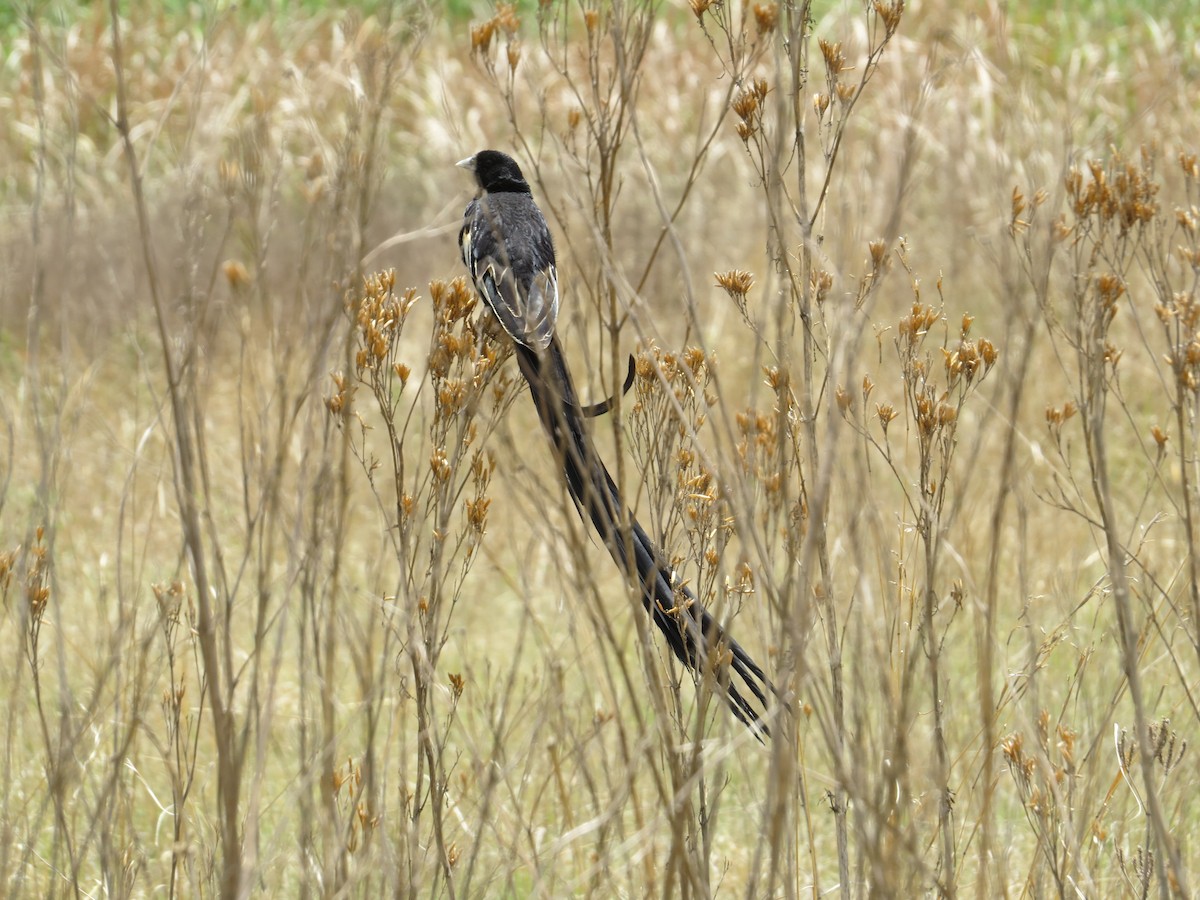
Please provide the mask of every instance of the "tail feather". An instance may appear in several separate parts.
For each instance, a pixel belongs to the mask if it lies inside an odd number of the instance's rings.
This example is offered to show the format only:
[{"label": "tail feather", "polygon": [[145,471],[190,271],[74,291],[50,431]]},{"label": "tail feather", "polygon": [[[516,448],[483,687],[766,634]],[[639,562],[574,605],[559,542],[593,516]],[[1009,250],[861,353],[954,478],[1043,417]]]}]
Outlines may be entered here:
[{"label": "tail feather", "polygon": [[540,418],[562,462],[570,494],[579,509],[586,512],[615,561],[631,577],[638,577],[643,603],[677,658],[691,669],[702,672],[711,650],[719,644],[730,656],[728,668],[739,680],[721,678],[722,693],[734,716],[755,733],[770,734],[761,714],[742,691],[747,690],[765,709],[770,682],[748,653],[727,633],[685,585],[675,584],[671,567],[645,531],[631,516],[628,535],[622,530],[625,511],[618,489],[583,427],[583,414],[556,335],[542,352],[517,344],[518,362],[529,385]]}]

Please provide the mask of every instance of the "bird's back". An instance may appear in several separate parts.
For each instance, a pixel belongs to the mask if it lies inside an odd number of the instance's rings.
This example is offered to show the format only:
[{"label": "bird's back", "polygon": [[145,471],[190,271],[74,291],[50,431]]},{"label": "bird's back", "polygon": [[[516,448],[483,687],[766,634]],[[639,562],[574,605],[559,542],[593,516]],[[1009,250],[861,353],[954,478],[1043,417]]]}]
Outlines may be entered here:
[{"label": "bird's back", "polygon": [[484,288],[484,296],[505,329],[520,343],[543,350],[548,344],[556,323],[558,308],[557,279],[553,241],[543,216],[527,192],[486,193],[472,200],[465,211],[463,232],[460,236],[463,258],[477,284]]}]

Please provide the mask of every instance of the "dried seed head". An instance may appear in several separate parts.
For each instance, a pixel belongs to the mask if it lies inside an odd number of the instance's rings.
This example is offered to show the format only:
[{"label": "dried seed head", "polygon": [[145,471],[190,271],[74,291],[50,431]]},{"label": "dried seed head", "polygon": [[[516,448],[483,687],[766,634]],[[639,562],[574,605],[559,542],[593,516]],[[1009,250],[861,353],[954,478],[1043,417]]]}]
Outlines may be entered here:
[{"label": "dried seed head", "polygon": [[334,382],[335,390],[333,394],[325,399],[325,404],[330,413],[337,417],[348,413],[350,409],[350,402],[353,396],[354,388],[340,371],[332,373],[331,378]]},{"label": "dried seed head", "polygon": [[486,56],[489,52],[496,29],[496,21],[492,19],[471,27],[470,32],[472,54]]},{"label": "dried seed head", "polygon": [[690,347],[685,349],[683,356],[683,362],[692,373],[694,377],[700,377],[706,365],[707,361],[703,349],[696,347]]},{"label": "dried seed head", "polygon": [[659,369],[668,385],[676,383],[679,371],[675,354],[666,351],[659,356]]},{"label": "dried seed head", "polygon": [[0,554],[0,591],[7,590],[11,583],[16,563],[17,553],[14,549]]},{"label": "dried seed head", "polygon": [[898,414],[894,407],[890,404],[881,403],[876,405],[876,414],[885,433],[891,421],[895,419]]},{"label": "dried seed head", "polygon": [[473,312],[476,306],[476,294],[468,288],[465,277],[460,276],[447,283],[439,281],[431,282],[430,291],[436,318],[442,327],[448,329],[458,322],[467,319]]},{"label": "dried seed head", "polygon": [[734,99],[731,107],[742,121],[748,123],[752,121],[759,109],[760,98],[752,88],[748,88],[738,94]]},{"label": "dried seed head", "polygon": [[436,480],[440,482],[446,482],[450,479],[452,472],[452,468],[443,449],[437,448],[431,453],[430,460],[430,468]]},{"label": "dried seed head", "polygon": [[940,320],[940,314],[931,307],[916,301],[912,305],[910,315],[901,319],[898,324],[898,331],[902,342],[912,346],[932,328]]},{"label": "dried seed head", "polygon": [[813,272],[812,283],[815,301],[819,304],[823,304],[827,298],[830,291],[833,285],[833,278],[832,274],[822,269],[818,269]]},{"label": "dried seed head", "polygon": [[1029,227],[1029,222],[1021,217],[1027,206],[1025,198],[1018,187],[1014,186],[1011,199],[1011,212],[1009,230],[1011,235],[1015,236],[1024,232]]},{"label": "dried seed head", "polygon": [[881,0],[874,0],[873,7],[876,14],[884,23],[886,37],[890,38],[898,29],[905,7],[905,0],[893,0],[889,3],[885,3]]},{"label": "dried seed head", "polygon": [[1012,765],[1023,766],[1024,759],[1023,746],[1023,735],[1019,732],[1015,732],[1001,742],[1001,746],[1003,754],[1008,762]]},{"label": "dried seed head", "polygon": [[1119,362],[1123,355],[1123,350],[1120,349],[1110,341],[1106,341],[1104,348],[1103,359],[1115,370],[1118,366]]},{"label": "dried seed head", "polygon": [[1116,302],[1125,292],[1125,288],[1119,276],[1109,273],[1105,273],[1099,277],[1096,283],[1097,291],[1103,306],[1108,307],[1114,306]]},{"label": "dried seed head", "polygon": [[934,402],[928,394],[922,394],[916,398],[914,405],[914,416],[918,432],[923,437],[927,438],[932,436],[937,425],[938,421]]},{"label": "dried seed head", "polygon": [[491,501],[488,497],[479,497],[475,499],[469,499],[465,501],[465,507],[468,525],[476,534],[481,535],[485,533],[488,511]]},{"label": "dried seed head", "polygon": [[689,4],[694,14],[698,19],[702,17],[704,13],[708,10],[714,1],[715,0],[689,0]]},{"label": "dried seed head", "polygon": [[450,417],[456,414],[464,407],[467,395],[466,385],[459,379],[448,379],[441,384],[436,399],[438,410],[443,416]]},{"label": "dried seed head", "polygon": [[517,15],[515,3],[510,3],[498,5],[494,18],[496,25],[510,35],[515,34],[519,29],[519,19]]},{"label": "dried seed head", "polygon": [[744,270],[736,269],[723,273],[713,273],[716,280],[716,285],[724,289],[740,306],[744,306],[748,292],[754,284],[753,274]]},{"label": "dried seed head", "polygon": [[756,3],[753,8],[757,30],[760,36],[772,32],[777,24],[779,11],[777,3]]},{"label": "dried seed head", "polygon": [[980,339],[976,344],[978,352],[983,361],[985,366],[985,370],[990,370],[994,365],[998,358],[998,352],[995,346],[988,339]]},{"label": "dried seed head", "polygon": [[1052,231],[1055,241],[1062,242],[1069,238],[1074,230],[1073,226],[1068,225],[1065,214],[1060,214],[1054,223]]},{"label": "dried seed head", "polygon": [[649,353],[642,353],[637,356],[635,364],[635,371],[638,378],[644,382],[652,382],[655,378],[655,366],[654,361]]},{"label": "dried seed head", "polygon": [[1077,409],[1072,401],[1068,401],[1061,407],[1046,406],[1045,417],[1048,424],[1052,429],[1060,429],[1061,425],[1071,418],[1077,413]]},{"label": "dried seed head", "polygon": [[1152,220],[1159,210],[1156,198],[1159,186],[1152,178],[1153,158],[1149,151],[1143,150],[1143,166],[1127,161],[1119,154],[1114,154],[1107,167],[1095,159],[1087,163],[1088,179],[1078,167],[1071,167],[1065,181],[1070,207],[1077,219],[1093,219],[1102,224],[1113,223],[1117,225],[1121,234]]},{"label": "dried seed head", "polygon": [[1176,209],[1176,220],[1181,229],[1191,238],[1195,235],[1197,228],[1197,219],[1200,218],[1200,212],[1195,205],[1188,209]]},{"label": "dried seed head", "polygon": [[41,619],[45,611],[50,594],[49,588],[39,581],[33,581],[27,586],[26,593],[30,617],[35,621]]},{"label": "dried seed head", "polygon": [[846,66],[841,42],[830,42],[822,38],[818,43],[829,75],[834,79]]},{"label": "dried seed head", "polygon": [[790,377],[787,369],[780,367],[763,366],[763,371],[766,377],[765,382],[777,395],[787,393],[790,383]]},{"label": "dried seed head", "polygon": [[228,283],[233,290],[238,290],[248,286],[252,282],[252,277],[244,264],[237,260],[230,259],[225,261],[222,266],[223,273]]}]

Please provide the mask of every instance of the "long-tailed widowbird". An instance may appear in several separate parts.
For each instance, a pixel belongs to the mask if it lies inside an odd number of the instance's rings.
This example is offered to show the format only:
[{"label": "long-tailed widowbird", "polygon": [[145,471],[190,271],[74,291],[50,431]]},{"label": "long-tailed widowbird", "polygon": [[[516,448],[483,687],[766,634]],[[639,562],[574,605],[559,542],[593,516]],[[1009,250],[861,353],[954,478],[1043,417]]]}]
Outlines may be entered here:
[{"label": "long-tailed widowbird", "polygon": [[[627,513],[618,489],[585,430],[584,417],[607,409],[607,402],[585,410],[580,404],[555,330],[559,301],[554,245],[548,226],[516,161],[499,151],[483,150],[457,164],[474,174],[479,192],[467,206],[459,239],[462,258],[481,297],[514,342],[516,355],[541,421],[562,464],[570,494],[580,511],[584,510],[619,567],[638,585],[644,605],[678,659],[698,673],[713,665],[724,697],[736,717],[757,733],[770,734],[763,719],[770,682],[748,653],[728,634],[685,585],[677,583],[670,565],[639,523]],[[750,701],[745,690],[764,707],[761,712]]]}]

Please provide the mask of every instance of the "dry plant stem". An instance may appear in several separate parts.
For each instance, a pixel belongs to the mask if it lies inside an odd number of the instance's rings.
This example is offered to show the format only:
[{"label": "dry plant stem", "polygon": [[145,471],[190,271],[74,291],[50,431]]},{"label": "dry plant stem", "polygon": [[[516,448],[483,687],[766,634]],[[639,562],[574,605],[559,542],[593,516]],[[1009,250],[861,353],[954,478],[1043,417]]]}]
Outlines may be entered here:
[{"label": "dry plant stem", "polygon": [[[320,591],[314,588],[304,593],[312,598],[308,607],[318,682],[318,699],[320,714],[318,783],[322,808],[321,823],[322,870],[329,883],[328,891],[335,891],[347,876],[346,842],[335,790],[335,774],[339,752],[335,737],[338,733],[335,677],[338,666],[338,643],[337,616],[326,597],[339,597],[342,583],[343,542],[349,501],[351,472],[354,460],[349,429],[342,429],[336,436],[336,464],[328,473],[334,489],[334,541],[327,589]],[[365,194],[367,188],[356,183],[350,156],[361,151],[362,115],[353,115],[350,120],[345,139],[345,150],[339,160],[336,216],[339,220],[350,213],[342,206],[351,204],[350,195],[357,187]],[[355,229],[358,238],[339,248],[349,260],[357,261],[361,256],[362,230]],[[309,542],[311,547],[319,547],[326,539],[319,531],[323,517],[314,514]],[[343,346],[343,354],[348,370],[354,354],[353,329],[347,331]],[[360,225],[364,214],[365,200],[360,199],[357,205]],[[324,506],[324,499],[314,494],[314,506]],[[364,156],[364,164],[374,156],[369,147]],[[357,265],[351,283],[360,281]]]},{"label": "dry plant stem", "polygon": [[[27,371],[30,382],[30,396],[41,467],[36,490],[38,510],[36,540],[33,526],[27,527],[23,548],[38,547],[45,555],[44,566],[52,568],[55,529],[51,496],[55,484],[58,461],[57,447],[61,446],[61,419],[65,395],[65,382],[60,388],[53,423],[48,422],[43,407],[41,348],[45,285],[42,239],[42,215],[45,196],[45,175],[48,150],[42,48],[35,24],[31,16],[25,25],[32,38],[31,84],[37,117],[38,142],[35,157],[35,187],[30,219],[31,239],[34,262],[26,324]],[[57,865],[59,840],[64,844],[72,891],[79,894],[78,869],[80,864],[67,814],[70,774],[63,766],[74,729],[68,703],[61,703],[56,742],[44,702],[41,674],[43,663],[40,657],[40,631],[45,605],[40,610],[24,609],[25,654],[32,678],[41,739],[45,754],[44,769],[56,823],[53,859]],[[27,573],[35,565],[27,548],[22,555]],[[67,685],[61,669],[63,660],[60,652],[60,685]]]},{"label": "dry plant stem", "polygon": [[[1193,429],[1195,414],[1188,410],[1183,390],[1177,379],[1175,389],[1176,393],[1173,405],[1176,422],[1176,431],[1180,440],[1179,457],[1181,461],[1180,470],[1184,531],[1188,555],[1189,573],[1189,593],[1191,601],[1193,622],[1200,622],[1200,549],[1197,545],[1196,515],[1197,509],[1196,485],[1193,481],[1193,467],[1187,464],[1187,460],[1197,458],[1197,445]],[[1200,657],[1200,635],[1195,635],[1192,642],[1196,653]],[[1196,289],[1193,285],[1193,296],[1196,296]]]},{"label": "dry plant stem", "polygon": [[[955,858],[951,817],[952,799],[949,784],[950,768],[946,744],[942,692],[941,658],[942,640],[936,630],[934,615],[937,599],[935,581],[938,575],[939,549],[942,543],[943,513],[951,459],[955,442],[953,425],[948,428],[949,434],[930,441],[923,435],[919,420],[916,425],[920,450],[917,519],[917,527],[924,549],[924,583],[922,613],[922,634],[928,667],[932,700],[933,734],[939,794],[938,801],[939,834],[941,839],[941,857],[938,889],[943,896],[952,896],[955,892]],[[910,367],[905,365],[909,410],[916,410],[928,387],[925,377],[915,378]]]},{"label": "dry plant stem", "polygon": [[[1116,370],[1123,353],[1110,339],[1110,327],[1119,310],[1117,300],[1128,291],[1129,262],[1151,238],[1158,210],[1151,168],[1143,151],[1143,167],[1125,163],[1116,153],[1111,167],[1089,162],[1090,183],[1086,183],[1080,168],[1072,167],[1064,180],[1074,221],[1068,225],[1065,215],[1052,226],[1056,241],[1070,241],[1072,285],[1065,317],[1061,322],[1049,305],[1042,306],[1052,336],[1060,335],[1071,352],[1064,367],[1075,381],[1075,394],[1081,419],[1089,480],[1088,488],[1067,477],[1078,498],[1068,498],[1063,491],[1057,501],[1063,508],[1077,512],[1104,535],[1104,558],[1116,616],[1122,667],[1135,721],[1136,743],[1142,758],[1143,792],[1138,792],[1129,780],[1130,790],[1143,799],[1148,822],[1143,878],[1156,873],[1162,895],[1187,890],[1178,846],[1173,842],[1153,774],[1154,751],[1140,668],[1142,652],[1149,652],[1150,643],[1143,644],[1133,605],[1134,590],[1127,566],[1143,566],[1136,550],[1127,550],[1120,536],[1116,503],[1112,495],[1106,413],[1110,392],[1125,409]],[[1063,457],[1062,423],[1074,413],[1074,403],[1047,409],[1047,423]],[[1049,857],[1052,873],[1062,882],[1076,861],[1064,848],[1063,860]],[[1030,224],[1017,216],[1028,207],[1019,191],[1013,191],[1013,236]],[[1037,290],[1042,279],[1032,277],[1037,268],[1027,245],[1024,252],[1028,276]],[[1095,514],[1081,511],[1087,492],[1095,505]],[[1128,782],[1131,760],[1122,760],[1122,772]],[[1166,305],[1157,311],[1165,323],[1171,316]],[[1046,194],[1040,191],[1033,208],[1043,203]],[[1011,743],[1004,752],[1013,759]],[[1157,612],[1150,615],[1159,628]]]},{"label": "dry plant stem", "polygon": [[[676,781],[676,797],[688,800],[692,783],[697,786],[698,810],[686,808],[687,846],[702,848],[688,867],[699,880],[693,886],[703,897],[713,894],[709,876],[714,836],[713,822],[720,805],[720,790],[715,791],[710,801],[705,776],[705,761],[702,754],[704,728],[713,685],[707,684],[694,717],[690,742],[693,749],[682,772],[673,771]],[[674,224],[692,189],[713,138],[728,116],[728,98],[735,88],[736,80],[731,78],[729,89],[716,124],[694,158],[684,187],[674,210],[669,212],[640,130],[637,109],[631,106],[630,125],[641,163],[663,224],[659,237],[652,250],[635,293],[639,293],[650,272],[664,237],[669,234],[672,246],[684,272],[684,295],[690,322],[698,323],[696,302],[688,272],[686,252]],[[691,441],[695,441],[696,423],[694,416],[685,416],[675,399],[660,367],[656,363],[655,374],[661,388],[672,398],[673,407],[651,431],[651,435],[673,434],[680,427],[686,430]],[[673,443],[665,442],[655,449],[660,453],[658,467],[665,485],[674,481],[665,476],[677,466]],[[694,546],[691,558],[700,561],[700,577],[704,572],[704,553]],[[678,516],[682,504],[673,502],[673,494],[665,499],[670,504],[671,516]],[[710,593],[698,588],[697,594],[706,605],[710,604]],[[657,531],[667,540],[672,530],[664,523]],[[718,764],[714,775],[716,784],[721,783],[722,771]],[[689,384],[693,393],[702,393],[697,384]],[[685,366],[680,374],[688,378],[691,374]],[[624,66],[624,56],[618,55],[618,65]],[[677,712],[676,719],[682,723],[682,712]],[[700,835],[694,834],[698,822]],[[717,573],[715,567],[712,576],[715,582]],[[712,680],[709,672],[703,680]],[[681,709],[676,695],[676,709]],[[676,829],[677,840],[683,839]]]},{"label": "dry plant stem", "polygon": [[[31,35],[31,84],[37,117],[38,144],[35,159],[35,183],[30,219],[30,235],[34,261],[29,306],[26,318],[27,371],[31,380],[31,401],[41,459],[47,463],[51,460],[51,435],[47,434],[41,406],[42,394],[40,357],[45,277],[45,268],[42,259],[42,216],[44,200],[46,159],[48,153],[43,70],[41,43],[32,16],[26,26]],[[38,487],[41,505],[46,508],[49,472],[44,467]]]},{"label": "dry plant stem", "polygon": [[[438,713],[437,663],[448,638],[451,619],[486,521],[486,488],[494,463],[478,446],[500,419],[494,407],[487,418],[478,415],[482,399],[492,396],[499,410],[510,404],[513,380],[502,378],[493,386],[491,378],[502,358],[470,317],[477,304],[464,279],[430,285],[436,325],[430,337],[427,374],[418,385],[408,381],[410,368],[399,359],[399,337],[417,293],[394,294],[394,272],[366,278],[366,291],[356,310],[358,342],[353,358],[359,382],[369,388],[386,434],[395,504],[376,493],[401,570],[397,593],[402,600],[403,622],[394,626],[416,705],[415,779],[402,772],[402,806],[406,817],[402,861],[403,876],[412,892],[419,892],[432,882],[437,892],[460,893],[454,868],[461,852],[448,835],[445,817],[451,806],[449,780],[454,762],[447,759],[448,742],[464,681],[451,674],[452,700],[443,720]],[[418,428],[426,424],[413,415],[426,385],[433,397],[434,411],[425,436]],[[341,427],[348,431],[350,409],[344,379],[338,375],[339,395],[330,408],[342,417]],[[365,447],[366,423],[362,418],[364,445],[354,450],[370,478],[379,465]],[[410,455],[429,450],[429,468],[408,465]],[[398,398],[412,396],[414,407],[405,409]],[[435,853],[430,855],[425,830],[429,828]]]},{"label": "dry plant stem", "polygon": [[941,540],[940,529],[936,527],[939,523],[936,519],[933,526],[922,530],[922,539],[925,544],[925,565],[926,585],[924,593],[924,625],[934,721],[934,740],[939,791],[938,804],[939,829],[942,847],[938,888],[943,897],[956,895],[955,849],[952,818],[953,798],[949,785],[950,767],[945,735],[945,716],[943,708],[941,688],[941,640],[935,631],[934,612],[937,602],[937,596],[933,583],[938,567],[937,545]]},{"label": "dry plant stem", "polygon": [[197,502],[197,468],[195,452],[177,364],[173,356],[152,250],[149,224],[137,158],[129,128],[118,1],[110,0],[109,7],[113,45],[112,55],[116,81],[117,117],[115,123],[128,165],[142,251],[163,354],[175,432],[175,486],[184,543],[190,558],[197,592],[198,619],[197,638],[201,648],[208,699],[212,712],[217,755],[217,775],[222,853],[221,896],[231,899],[242,895],[243,883],[239,804],[241,761],[237,752],[232,719],[223,684],[210,582]]},{"label": "dry plant stem", "polygon": [[[793,294],[798,293],[804,349],[805,385],[801,403],[816,479],[809,493],[809,530],[804,543],[815,542],[821,580],[821,597],[832,688],[832,748],[841,779],[847,774],[844,671],[828,547],[829,492],[835,460],[838,417],[832,418],[827,435],[828,446],[822,466],[818,453],[815,409],[821,392],[815,388],[813,373],[819,353],[827,356],[826,384],[840,359],[847,366],[853,345],[851,336],[845,333],[832,348],[823,348],[815,338],[814,297],[817,272],[814,262],[814,231],[829,193],[847,125],[899,24],[903,9],[902,0],[890,8],[896,18],[883,25],[884,17],[878,5],[866,10],[869,47],[858,83],[841,112],[832,144],[825,151],[825,174],[812,211],[808,212],[803,114],[799,76],[808,72],[811,37],[800,45],[793,63],[793,100],[797,134],[797,214],[802,228],[801,261],[798,284],[793,275]],[[848,797],[844,781],[835,791],[833,801],[837,824],[839,874],[844,896],[850,896],[849,840],[846,820]],[[934,694],[935,740],[940,741],[939,756],[944,763],[946,752],[941,732],[936,655],[930,660]],[[949,827],[949,790],[944,777],[939,807],[945,844],[950,847],[953,837]],[[931,615],[933,601],[932,572],[927,570],[927,607]],[[932,540],[928,546],[927,561],[936,553]],[[837,74],[827,71],[827,75],[831,88]],[[808,23],[809,4],[804,4],[804,22]]]},{"label": "dry plant stem", "polygon": [[[802,379],[799,396],[801,418],[807,443],[809,470],[817,475],[808,493],[808,527],[797,562],[806,567],[816,558],[820,589],[814,590],[813,578],[789,567],[782,595],[791,598],[791,637],[798,659],[803,658],[803,625],[809,618],[794,606],[816,597],[826,638],[831,694],[831,751],[838,772],[848,772],[845,745],[845,691],[837,610],[828,554],[827,529],[834,429],[829,430],[830,449],[823,467],[817,423],[818,380],[814,368],[821,350],[813,330],[813,231],[836,161],[829,158],[825,182],[812,212],[808,212],[806,138],[802,100],[807,86],[811,45],[811,6],[807,0],[796,7],[789,3],[784,14],[789,33],[785,58],[779,58],[777,63],[788,78],[782,96],[790,99],[793,130],[790,149],[784,144],[786,129],[778,127],[772,167],[767,174],[768,206],[773,222],[770,252],[790,293],[790,303],[779,303],[778,356],[786,358],[786,341],[793,328],[783,322],[784,309],[795,309],[800,316]],[[844,782],[836,784],[830,800],[835,820],[839,885],[843,897],[851,897],[848,821],[848,796]],[[782,171],[787,149],[796,154],[794,179],[800,228],[799,269],[794,272],[788,262],[790,250],[782,241],[789,215]],[[785,771],[789,782],[797,776],[790,766]]]},{"label": "dry plant stem", "polygon": [[[359,137],[364,127],[360,117],[354,117],[347,143],[352,148],[362,141],[362,176],[350,175],[355,167],[349,150],[343,162],[342,176],[348,185],[356,189],[356,219],[351,246],[345,248],[351,267],[349,283],[357,286],[362,280],[361,262],[365,253],[365,240],[384,109],[391,96],[400,53],[405,42],[397,41],[385,58],[380,84],[368,78],[369,103],[366,110],[365,138]],[[330,614],[325,616],[322,644],[325,677],[321,680],[321,704],[325,738],[321,772],[322,799],[326,809],[325,823],[338,822],[337,800],[332,789],[337,750],[334,737],[338,732],[336,724],[336,699],[333,694],[334,674],[337,670],[337,616]],[[330,576],[331,596],[339,596],[342,584],[342,542],[347,532],[345,525],[349,510],[351,471],[354,461],[349,429],[342,429],[340,436],[336,488],[336,546]],[[327,828],[325,836],[326,854],[326,872],[335,878],[334,888],[345,883],[349,875],[349,858],[345,840]],[[353,331],[347,334],[344,350],[346,369],[350,370],[353,358]],[[390,17],[391,6],[385,9],[385,28]],[[368,767],[368,779],[374,779],[374,767]],[[389,434],[393,424],[388,420]],[[368,796],[372,785],[367,784]]]},{"label": "dry plant stem", "polygon": [[[432,700],[433,681],[442,640],[436,628],[439,618],[438,614],[447,600],[443,596],[446,568],[444,558],[445,540],[437,536],[449,534],[452,505],[455,497],[444,491],[436,500],[436,521],[430,556],[429,586],[431,590],[428,617],[414,617],[410,622],[420,622],[419,629],[412,629],[409,636],[410,658],[417,700],[418,730],[417,738],[421,749],[421,759],[426,769],[424,779],[428,781],[432,808],[432,824],[447,893],[455,897],[454,881],[443,824],[443,813],[446,809],[447,775],[440,749],[435,745]],[[460,440],[454,446],[455,463],[465,444]],[[398,445],[389,423],[389,435],[394,447]],[[398,492],[404,488],[401,482],[397,486]],[[418,784],[422,781],[419,767]]]},{"label": "dry plant stem", "polygon": [[[1102,383],[1095,383],[1098,392],[1083,410],[1086,436],[1093,477],[1092,484],[1106,541],[1107,560],[1122,647],[1122,659],[1134,712],[1139,751],[1144,762],[1142,766],[1144,798],[1156,841],[1162,852],[1155,854],[1160,894],[1164,899],[1174,894],[1183,897],[1190,896],[1177,842],[1172,838],[1161,803],[1154,767],[1148,762],[1154,759],[1155,751],[1150,742],[1149,721],[1146,709],[1139,665],[1138,637],[1134,626],[1124,548],[1118,534],[1110,483],[1106,440],[1104,432],[1104,394],[1108,391]],[[1098,378],[1105,379],[1103,357],[1099,365],[1090,368],[1099,369]]]},{"label": "dry plant stem", "polygon": [[[1189,404],[1187,353],[1180,351],[1192,336],[1178,319],[1163,322],[1163,333],[1172,363],[1171,403],[1179,445],[1180,498],[1177,504],[1182,506],[1182,521],[1187,550],[1188,570],[1188,586],[1193,622],[1200,622],[1200,548],[1197,544],[1197,447],[1196,436],[1197,408]],[[1139,242],[1137,252],[1140,264],[1152,285],[1162,308],[1178,311],[1181,299],[1185,304],[1200,301],[1200,267],[1193,265],[1189,283],[1176,295],[1168,271],[1172,239],[1178,236],[1185,239],[1180,251],[1190,251],[1194,259],[1200,259],[1200,238],[1196,235],[1194,218],[1190,230],[1166,232],[1161,221],[1153,222],[1152,238]],[[1197,184],[1194,174],[1188,171],[1186,199],[1194,216]],[[1192,641],[1195,652],[1200,656],[1200,635],[1193,633]]]},{"label": "dry plant stem", "polygon": [[[1137,745],[1142,758],[1144,801],[1157,848],[1152,854],[1162,897],[1174,891],[1189,895],[1178,846],[1172,838],[1150,762],[1155,754],[1150,742],[1150,724],[1139,665],[1140,628],[1135,623],[1125,549],[1118,530],[1116,506],[1112,496],[1106,420],[1107,404],[1121,355],[1108,338],[1119,298],[1127,292],[1129,261],[1145,243],[1151,241],[1157,209],[1150,165],[1143,151],[1142,166],[1128,165],[1117,155],[1111,167],[1090,163],[1091,187],[1086,189],[1083,175],[1075,168],[1068,174],[1067,187],[1076,221],[1072,230],[1076,284],[1072,293],[1068,340],[1074,352],[1079,403],[1092,494],[1104,536],[1106,562],[1116,614],[1124,669],[1133,707]],[[1117,176],[1110,187],[1105,169],[1116,169]]]},{"label": "dry plant stem", "polygon": [[[983,599],[984,611],[983,628],[977,636],[977,650],[980,662],[978,674],[982,723],[982,790],[978,852],[980,878],[978,895],[981,899],[989,896],[994,830],[993,811],[996,753],[998,738],[996,729],[998,709],[995,695],[994,672],[1002,539],[1009,497],[1013,491],[1017,466],[1017,441],[1019,434],[1017,424],[1028,384],[1028,376],[1039,329],[1037,316],[1031,313],[1026,316],[1024,329],[1018,341],[1019,354],[1007,377],[1008,400],[1004,415],[1006,426],[995,502],[992,511],[986,580]],[[1042,278],[1038,283],[1039,297],[1044,298],[1048,279]],[[1047,247],[1054,247],[1048,227],[1043,231]],[[1005,296],[1018,296],[1016,285],[1008,285]],[[1044,308],[1040,298],[1033,309]]]},{"label": "dry plant stem", "polygon": [[66,715],[61,716],[56,738],[52,730],[42,691],[40,647],[41,614],[31,614],[26,635],[26,658],[30,668],[45,760],[44,764],[45,776],[56,821],[55,844],[60,840],[64,843],[70,875],[69,883],[77,896],[81,896],[78,875],[80,859],[76,851],[73,818],[68,818],[67,809],[74,767],[63,763],[71,758],[65,749],[73,743],[76,736],[71,733],[71,721]]},{"label": "dry plant stem", "polygon": [[160,617],[165,648],[167,655],[170,691],[167,712],[168,721],[169,757],[172,761],[171,776],[173,820],[173,840],[168,897],[173,898],[176,893],[179,870],[183,855],[176,849],[180,847],[186,821],[186,807],[193,783],[197,758],[197,743],[201,734],[197,723],[185,731],[183,711],[184,683],[177,653],[180,609],[182,602],[182,597],[173,612],[160,606]]}]

